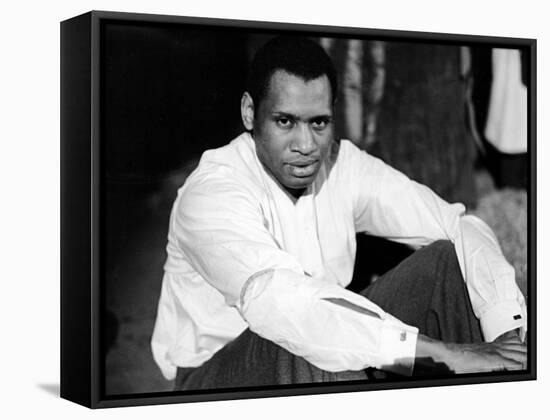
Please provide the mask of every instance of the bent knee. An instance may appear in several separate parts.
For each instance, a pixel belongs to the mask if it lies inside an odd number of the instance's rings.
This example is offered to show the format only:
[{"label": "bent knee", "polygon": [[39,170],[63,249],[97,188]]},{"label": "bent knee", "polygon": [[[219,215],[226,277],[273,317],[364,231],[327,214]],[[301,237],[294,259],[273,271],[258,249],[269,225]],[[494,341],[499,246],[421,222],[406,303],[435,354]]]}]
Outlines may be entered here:
[{"label": "bent knee", "polygon": [[426,257],[433,262],[433,267],[440,276],[443,272],[444,273],[443,277],[448,278],[456,278],[462,285],[463,281],[462,276],[457,256],[454,245],[450,240],[438,240],[422,249],[427,253]]},{"label": "bent knee", "polygon": [[454,245],[450,240],[438,240],[417,251],[421,252],[426,263],[426,270],[434,270],[439,271],[445,267],[445,269],[460,270],[459,267],[457,256]]},{"label": "bent knee", "polygon": [[435,252],[444,253],[452,252],[453,254],[455,251],[454,244],[449,240],[440,239],[430,244],[424,248],[429,249]]}]

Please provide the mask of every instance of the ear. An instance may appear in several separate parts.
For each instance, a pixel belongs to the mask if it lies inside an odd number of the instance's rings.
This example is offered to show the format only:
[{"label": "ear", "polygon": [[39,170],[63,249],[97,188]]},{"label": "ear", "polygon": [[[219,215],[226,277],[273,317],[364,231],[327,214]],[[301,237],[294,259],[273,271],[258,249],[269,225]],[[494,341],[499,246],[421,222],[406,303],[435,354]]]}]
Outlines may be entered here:
[{"label": "ear", "polygon": [[252,98],[248,92],[244,92],[241,101],[241,115],[243,123],[247,131],[252,131],[254,123],[254,104]]}]

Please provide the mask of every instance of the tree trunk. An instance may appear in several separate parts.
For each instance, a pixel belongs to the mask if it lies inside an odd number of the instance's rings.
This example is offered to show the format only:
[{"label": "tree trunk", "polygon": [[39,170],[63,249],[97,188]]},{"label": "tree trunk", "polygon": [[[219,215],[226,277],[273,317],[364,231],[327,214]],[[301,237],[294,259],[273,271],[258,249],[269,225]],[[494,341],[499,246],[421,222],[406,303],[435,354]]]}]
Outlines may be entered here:
[{"label": "tree trunk", "polygon": [[474,144],[467,129],[465,110],[465,81],[461,78],[460,55],[460,47],[448,45],[393,43],[388,43],[386,54],[386,83],[379,116],[376,142],[370,151],[414,179],[429,186],[448,201],[460,201],[469,206],[475,205],[476,195],[473,172],[476,153]]}]

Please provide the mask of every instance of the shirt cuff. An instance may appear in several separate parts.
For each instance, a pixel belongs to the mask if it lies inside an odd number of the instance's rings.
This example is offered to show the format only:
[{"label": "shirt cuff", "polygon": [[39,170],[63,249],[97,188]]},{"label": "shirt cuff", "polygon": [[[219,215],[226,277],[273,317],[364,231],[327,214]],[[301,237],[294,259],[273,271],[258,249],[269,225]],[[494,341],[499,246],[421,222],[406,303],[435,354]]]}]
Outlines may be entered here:
[{"label": "shirt cuff", "polygon": [[417,328],[409,326],[392,319],[385,319],[381,333],[380,349],[379,353],[382,357],[384,361],[380,367],[381,369],[408,376],[412,375],[415,357],[418,332]]},{"label": "shirt cuff", "polygon": [[487,310],[481,315],[480,320],[481,328],[486,342],[491,342],[501,335],[509,331],[519,328],[521,328],[521,335],[524,336],[526,329],[526,315],[522,310],[518,302],[514,300],[508,300],[499,302]]}]

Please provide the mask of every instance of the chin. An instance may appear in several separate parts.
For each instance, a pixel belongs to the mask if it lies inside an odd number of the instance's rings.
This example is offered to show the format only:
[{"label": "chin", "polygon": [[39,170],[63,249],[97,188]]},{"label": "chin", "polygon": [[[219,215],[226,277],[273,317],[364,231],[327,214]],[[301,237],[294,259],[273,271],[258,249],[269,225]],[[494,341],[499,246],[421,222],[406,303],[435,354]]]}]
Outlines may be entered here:
[{"label": "chin", "polygon": [[313,182],[315,178],[316,177],[312,177],[310,178],[306,178],[297,182],[296,180],[293,180],[284,184],[286,188],[287,188],[295,190],[302,190],[308,188]]}]

